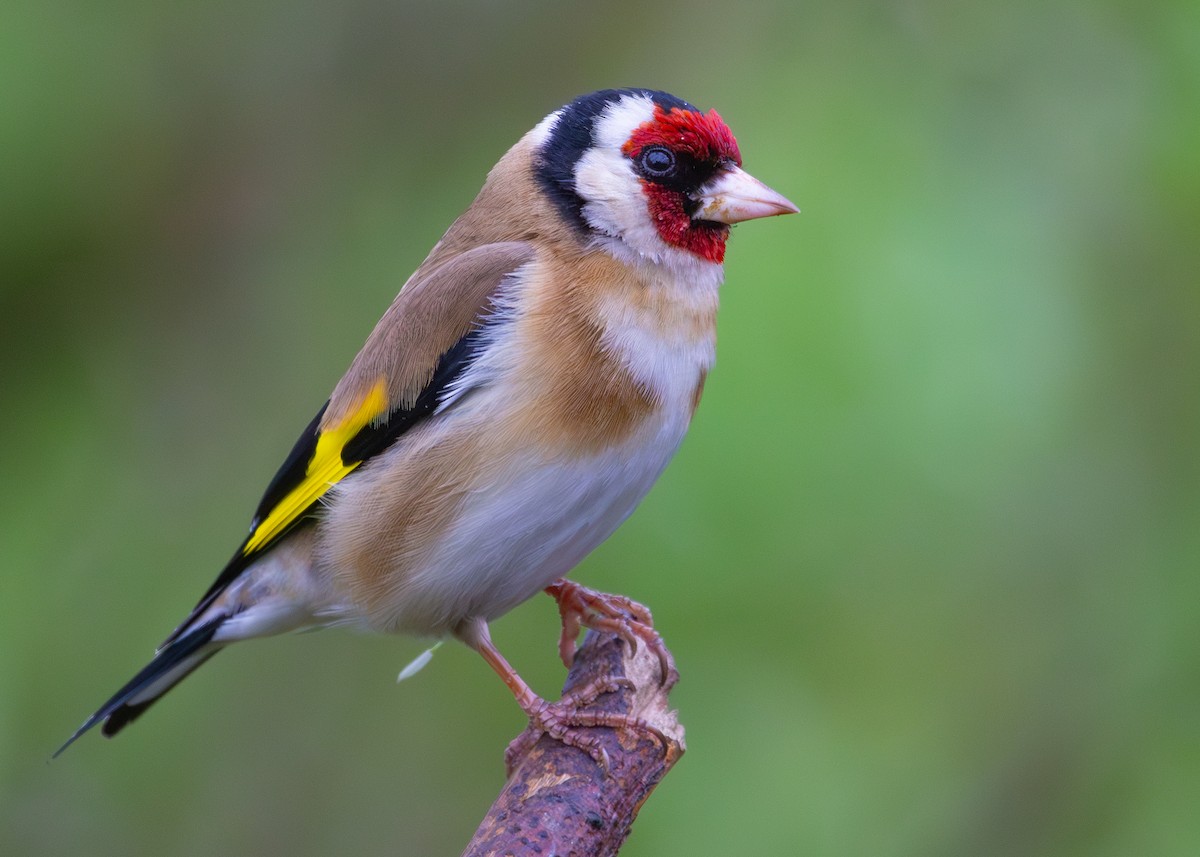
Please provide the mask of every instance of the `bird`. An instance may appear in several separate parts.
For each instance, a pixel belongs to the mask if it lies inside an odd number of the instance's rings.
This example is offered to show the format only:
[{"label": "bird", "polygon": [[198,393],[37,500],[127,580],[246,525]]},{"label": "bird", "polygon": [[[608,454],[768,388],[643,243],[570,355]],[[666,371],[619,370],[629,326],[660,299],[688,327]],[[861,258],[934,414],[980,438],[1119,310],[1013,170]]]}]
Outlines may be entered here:
[{"label": "bird", "polygon": [[544,590],[557,600],[563,622],[558,653],[569,667],[580,625],[614,632],[634,646],[642,640],[659,654],[664,684],[679,676],[645,608],[630,599],[593,590],[564,577],[629,516],[666,467],[689,427],[715,356],[715,323],[727,240],[734,223],[799,211],[793,203],[746,172],[735,136],[720,116],[657,89],[622,88],[589,93],[550,113],[501,157],[474,200],[408,279],[269,483],[243,540],[207,591],[142,669],[80,725],[54,756],[97,725],[111,738],[222,648],[242,640],[333,625],[437,639],[455,638],[478,652],[507,685],[531,723],[506,756],[509,765],[536,736],[547,733],[606,762],[589,725],[639,726],[632,718],[605,720],[579,711],[583,704],[620,684],[607,679],[554,703],[539,697],[493,645],[488,623]]}]

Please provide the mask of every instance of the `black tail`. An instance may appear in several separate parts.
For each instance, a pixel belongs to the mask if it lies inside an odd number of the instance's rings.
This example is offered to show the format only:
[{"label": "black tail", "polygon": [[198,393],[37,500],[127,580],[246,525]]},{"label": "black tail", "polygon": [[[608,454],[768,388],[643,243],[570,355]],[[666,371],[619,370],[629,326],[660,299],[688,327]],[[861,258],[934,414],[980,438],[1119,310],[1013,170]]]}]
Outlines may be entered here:
[{"label": "black tail", "polygon": [[54,753],[52,758],[56,758],[77,739],[103,720],[102,734],[110,738],[136,718],[165,693],[186,677],[220,649],[220,644],[213,644],[212,639],[217,629],[226,617],[222,616],[200,626],[173,640],[158,651],[153,660],[120,689],[99,709]]}]

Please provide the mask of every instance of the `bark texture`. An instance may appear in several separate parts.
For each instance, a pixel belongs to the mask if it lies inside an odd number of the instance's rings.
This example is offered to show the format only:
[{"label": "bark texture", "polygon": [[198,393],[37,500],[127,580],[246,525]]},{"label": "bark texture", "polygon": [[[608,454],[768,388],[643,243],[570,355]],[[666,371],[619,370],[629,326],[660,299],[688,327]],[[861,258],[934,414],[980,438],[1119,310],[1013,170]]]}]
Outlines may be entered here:
[{"label": "bark texture", "polygon": [[633,686],[602,696],[586,710],[629,714],[649,722],[668,737],[666,748],[651,732],[597,728],[593,732],[602,742],[611,763],[607,773],[584,752],[543,736],[518,764],[464,852],[464,857],[594,857],[617,854],[645,800],[685,750],[683,729],[668,704],[668,689],[662,688],[659,659],[643,644],[633,654],[628,645],[614,636],[589,632],[575,659],[564,688],[568,693],[605,674],[629,679]]}]

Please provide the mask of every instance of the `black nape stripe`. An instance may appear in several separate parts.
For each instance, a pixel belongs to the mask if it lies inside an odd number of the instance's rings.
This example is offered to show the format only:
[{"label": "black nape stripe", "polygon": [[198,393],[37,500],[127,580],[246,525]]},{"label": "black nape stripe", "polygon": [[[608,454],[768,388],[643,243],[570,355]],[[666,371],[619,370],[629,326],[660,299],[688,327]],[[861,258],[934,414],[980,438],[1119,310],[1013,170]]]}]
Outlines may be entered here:
[{"label": "black nape stripe", "polygon": [[669,111],[674,108],[696,110],[690,103],[662,91],[639,88],[602,90],[579,97],[563,108],[558,119],[535,161],[535,175],[543,190],[565,218],[583,232],[590,229],[582,213],[584,202],[575,187],[575,167],[585,151],[593,145],[595,121],[610,104],[627,95],[642,95],[650,97],[654,103]]}]

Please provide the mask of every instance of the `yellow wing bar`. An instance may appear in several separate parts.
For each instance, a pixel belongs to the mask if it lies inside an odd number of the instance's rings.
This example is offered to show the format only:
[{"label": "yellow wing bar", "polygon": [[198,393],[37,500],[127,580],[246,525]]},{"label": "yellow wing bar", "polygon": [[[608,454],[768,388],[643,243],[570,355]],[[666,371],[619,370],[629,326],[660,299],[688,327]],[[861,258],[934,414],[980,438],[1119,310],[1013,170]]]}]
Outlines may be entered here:
[{"label": "yellow wing bar", "polygon": [[303,481],[283,497],[257,525],[243,548],[243,555],[250,555],[279,536],[335,484],[356,468],[360,462],[345,463],[342,458],[342,450],[366,425],[386,413],[388,405],[385,380],[381,378],[363,399],[356,409],[338,425],[320,432]]}]

